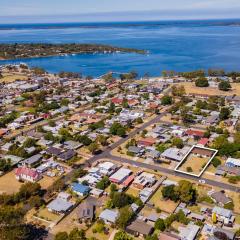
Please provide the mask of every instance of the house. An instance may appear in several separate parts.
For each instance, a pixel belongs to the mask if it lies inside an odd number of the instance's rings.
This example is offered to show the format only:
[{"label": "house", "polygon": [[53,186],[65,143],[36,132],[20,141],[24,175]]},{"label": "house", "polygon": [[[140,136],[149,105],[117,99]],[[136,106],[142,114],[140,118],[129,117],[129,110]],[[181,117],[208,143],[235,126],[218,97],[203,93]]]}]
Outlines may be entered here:
[{"label": "house", "polygon": [[138,146],[142,146],[146,147],[154,145],[156,143],[156,139],[151,137],[147,137],[149,138],[144,138],[140,139],[137,143]]},{"label": "house", "polygon": [[145,237],[151,235],[153,232],[153,227],[145,222],[141,220],[137,220],[139,219],[136,220],[126,227],[126,232],[127,232],[135,236],[136,237],[141,236]]},{"label": "house", "polygon": [[222,208],[217,206],[215,206],[212,211],[212,214],[216,214],[217,220],[220,222],[224,223],[224,225],[228,225],[233,223],[235,221],[235,217],[233,215],[232,211],[227,209]]},{"label": "house", "polygon": [[180,237],[177,236],[173,234],[167,232],[164,232],[160,233],[158,240],[180,240]]},{"label": "house", "polygon": [[70,140],[65,142],[64,141],[65,148],[71,150],[75,150],[83,146],[84,145],[80,143],[75,141]]},{"label": "house", "polygon": [[185,227],[181,227],[181,225],[178,229],[180,238],[184,240],[193,240],[195,239],[197,235],[200,230],[200,227],[194,224],[190,223]]},{"label": "house", "polygon": [[40,163],[42,160],[42,156],[41,154],[37,154],[33,156],[24,160],[21,162],[21,166],[24,166],[30,168],[35,167],[40,164]]},{"label": "house", "polygon": [[122,184],[124,187],[128,187],[133,181],[135,177],[134,175],[130,175],[127,179],[124,180]]},{"label": "house", "polygon": [[10,132],[9,131],[8,129],[0,128],[0,138],[1,138]]},{"label": "house", "polygon": [[109,180],[114,183],[119,184],[120,184],[125,180],[132,174],[132,171],[130,169],[124,168],[120,168],[120,169],[111,176],[110,176]]},{"label": "house", "polygon": [[130,146],[128,149],[128,152],[132,153],[137,156],[142,156],[144,153],[144,149],[139,147],[134,146]]},{"label": "house", "polygon": [[39,181],[42,177],[40,173],[39,173],[35,170],[30,168],[24,167],[20,167],[16,169],[15,174],[16,179],[20,181],[24,181],[35,182]]},{"label": "house", "polygon": [[48,211],[53,212],[59,214],[65,214],[72,209],[72,208],[74,204],[66,200],[61,198],[62,197],[58,197],[55,199],[47,205],[47,207]]},{"label": "house", "polygon": [[172,160],[175,161],[180,162],[189,150],[189,147],[184,147],[183,149],[173,148],[169,148],[164,151],[161,155],[161,158],[168,160]]},{"label": "house", "polygon": [[57,156],[61,154],[62,152],[63,151],[59,148],[53,147],[48,147],[50,148],[46,149],[46,153],[53,156]]},{"label": "house", "polygon": [[197,138],[197,139],[205,137],[204,136],[204,132],[202,131],[189,129],[185,132],[187,136]]},{"label": "house", "polygon": [[78,208],[78,212],[77,214],[79,218],[79,219],[84,220],[91,220],[91,222],[94,218],[95,214],[95,207],[96,207],[93,203],[92,201],[88,201],[88,199],[87,199],[82,203],[80,204]]},{"label": "house", "polygon": [[74,157],[76,154],[76,152],[74,150],[70,149],[67,150],[63,152],[58,155],[58,158],[63,161],[67,161]]},{"label": "house", "polygon": [[118,214],[119,214],[117,210],[114,210],[106,209],[102,211],[99,216],[99,219],[103,220],[106,224],[116,223],[117,217],[118,219]]},{"label": "house", "polygon": [[232,199],[226,196],[224,191],[217,191],[219,192],[215,192],[210,195],[210,196],[213,200],[214,202],[218,204],[222,207],[224,207],[224,205],[229,203],[232,202]]},{"label": "house", "polygon": [[145,188],[139,192],[139,196],[143,203],[144,203],[150,198],[153,193],[153,189],[151,188]]},{"label": "house", "polygon": [[90,191],[90,187],[79,183],[73,183],[71,186],[71,188],[73,191],[75,193],[79,196],[83,196],[87,195]]},{"label": "house", "polygon": [[147,151],[146,156],[147,157],[151,159],[156,160],[156,161],[160,158],[161,154],[159,151],[155,150],[149,150],[151,151]]},{"label": "house", "polygon": [[191,151],[191,153],[197,156],[202,157],[211,158],[213,156],[214,152],[214,151],[204,148],[196,147],[194,147]]},{"label": "house", "polygon": [[235,167],[240,168],[240,159],[233,158],[229,157],[226,161],[225,164],[226,166],[231,167]]},{"label": "house", "polygon": [[204,147],[209,143],[209,139],[207,138],[202,138],[198,141],[197,145]]},{"label": "house", "polygon": [[98,164],[99,172],[103,175],[108,175],[108,176],[112,174],[116,171],[117,167],[117,165],[111,162],[102,162],[104,163],[100,163]]},{"label": "house", "polygon": [[143,189],[148,186],[149,187],[153,186],[156,181],[156,179],[155,175],[150,173],[144,172],[143,172],[138,176],[136,177],[133,183],[133,185],[134,187],[139,189]]}]

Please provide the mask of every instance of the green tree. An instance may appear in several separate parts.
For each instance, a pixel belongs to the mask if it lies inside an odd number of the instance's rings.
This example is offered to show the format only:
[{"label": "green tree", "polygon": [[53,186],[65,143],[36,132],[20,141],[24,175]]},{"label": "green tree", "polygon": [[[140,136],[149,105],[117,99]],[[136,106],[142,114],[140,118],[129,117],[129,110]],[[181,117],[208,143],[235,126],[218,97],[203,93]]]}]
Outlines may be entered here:
[{"label": "green tree", "polygon": [[171,105],[173,102],[173,100],[171,96],[167,95],[166,95],[162,97],[161,100],[161,104],[164,105]]},{"label": "green tree", "polygon": [[223,107],[223,109],[222,107],[220,111],[219,118],[220,120],[224,120],[228,119],[230,115],[230,111],[229,108],[225,107]]},{"label": "green tree", "polygon": [[68,237],[68,233],[66,232],[58,232],[55,236],[55,238],[53,239],[58,240],[68,240],[69,238]]},{"label": "green tree", "polygon": [[110,184],[109,178],[106,176],[105,176],[96,184],[96,188],[103,190],[109,186]]},{"label": "green tree", "polygon": [[122,208],[119,211],[119,215],[116,222],[119,227],[123,229],[125,228],[132,217],[133,215],[132,209],[128,206],[126,206]]},{"label": "green tree", "polygon": [[93,142],[88,146],[88,150],[92,153],[94,154],[95,153],[99,150],[99,144],[97,142]]},{"label": "green tree", "polygon": [[172,141],[172,145],[178,147],[176,148],[181,148],[179,149],[183,148],[184,144],[183,145],[183,140],[179,138],[173,138]]},{"label": "green tree", "polygon": [[196,189],[193,188],[193,184],[191,182],[184,180],[180,180],[178,186],[175,187],[175,190],[179,197],[181,201],[187,203],[191,202],[195,202],[197,194]]},{"label": "green tree", "polygon": [[199,78],[195,81],[195,85],[198,87],[208,87],[209,85],[208,81],[205,77],[201,77]]},{"label": "green tree", "polygon": [[163,231],[166,229],[165,224],[163,219],[159,218],[155,223],[154,228],[158,230]]},{"label": "green tree", "polygon": [[220,81],[219,85],[218,86],[219,90],[225,91],[229,91],[231,88],[231,84],[227,81]]},{"label": "green tree", "polygon": [[119,231],[115,234],[114,239],[115,240],[133,240],[133,238],[125,232],[121,230],[122,231]]}]

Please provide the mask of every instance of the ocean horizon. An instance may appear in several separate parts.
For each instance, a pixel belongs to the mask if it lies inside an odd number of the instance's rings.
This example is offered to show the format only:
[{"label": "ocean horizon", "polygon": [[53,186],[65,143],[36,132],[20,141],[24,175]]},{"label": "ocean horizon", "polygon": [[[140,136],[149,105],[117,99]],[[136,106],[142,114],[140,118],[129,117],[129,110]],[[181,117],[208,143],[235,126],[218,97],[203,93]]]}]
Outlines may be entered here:
[{"label": "ocean horizon", "polygon": [[145,55],[130,53],[96,54],[86,54],[49,57],[0,61],[0,64],[18,63],[23,62],[33,66],[43,67],[49,72],[56,73],[60,71],[69,71],[80,72],[84,75],[91,75],[95,77],[110,71],[119,72],[137,71],[141,75],[147,73],[151,76],[159,76],[163,70],[190,71],[198,69],[221,68],[227,71],[240,71],[240,57],[238,53],[240,46],[240,19],[221,19],[219,20],[175,20],[153,21],[129,21],[123,22],[81,23],[17,24],[0,24],[0,43],[51,43],[55,44],[62,43],[83,43],[104,44],[121,47],[141,49],[148,51],[150,53]]}]

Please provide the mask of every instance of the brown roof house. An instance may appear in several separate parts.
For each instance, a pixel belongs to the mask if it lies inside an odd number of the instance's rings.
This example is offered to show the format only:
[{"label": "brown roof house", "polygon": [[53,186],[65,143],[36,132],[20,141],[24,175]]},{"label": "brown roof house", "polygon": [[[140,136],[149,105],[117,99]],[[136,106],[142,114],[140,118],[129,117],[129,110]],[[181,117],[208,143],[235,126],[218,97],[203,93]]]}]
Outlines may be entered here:
[{"label": "brown roof house", "polygon": [[141,236],[145,237],[149,235],[153,232],[153,227],[145,222],[141,220],[139,220],[137,219],[128,226],[127,225],[126,231],[131,234],[135,236]]},{"label": "brown roof house", "polygon": [[79,220],[92,221],[94,219],[95,215],[95,205],[91,200],[90,202],[87,198],[78,208],[78,214]]},{"label": "brown roof house", "polygon": [[214,202],[215,202],[222,207],[224,207],[224,205],[229,203],[232,202],[232,199],[227,196],[226,195],[224,191],[217,191],[219,192],[215,192],[210,195]]}]

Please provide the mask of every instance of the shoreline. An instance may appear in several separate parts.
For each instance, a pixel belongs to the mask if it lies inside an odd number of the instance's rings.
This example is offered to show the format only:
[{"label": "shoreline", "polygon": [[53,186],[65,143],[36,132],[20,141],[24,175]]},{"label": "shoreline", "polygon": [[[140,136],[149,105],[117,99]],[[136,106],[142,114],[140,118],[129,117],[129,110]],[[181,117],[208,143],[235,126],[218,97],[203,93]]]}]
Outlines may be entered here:
[{"label": "shoreline", "polygon": [[28,43],[24,44],[0,44],[0,61],[16,60],[25,59],[31,59],[48,57],[65,56],[70,56],[88,54],[104,54],[125,53],[147,54],[147,51],[138,49],[130,48],[118,47],[109,45],[95,44],[79,44],[75,43],[65,44],[61,44],[39,43]]}]

